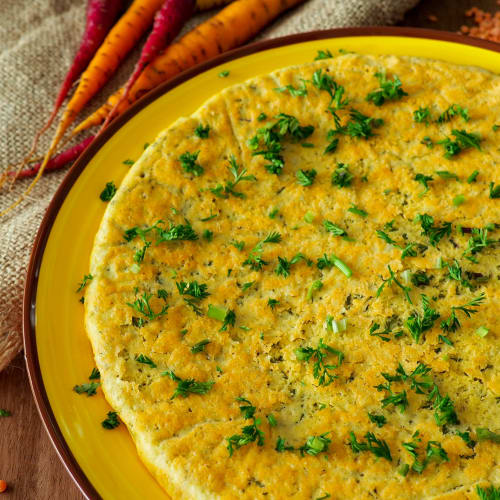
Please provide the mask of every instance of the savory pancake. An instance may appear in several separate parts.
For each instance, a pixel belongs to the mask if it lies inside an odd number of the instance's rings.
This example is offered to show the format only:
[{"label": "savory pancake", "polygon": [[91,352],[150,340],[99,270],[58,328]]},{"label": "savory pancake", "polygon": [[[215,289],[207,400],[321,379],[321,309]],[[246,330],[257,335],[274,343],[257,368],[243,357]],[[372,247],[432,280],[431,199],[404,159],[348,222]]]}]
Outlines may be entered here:
[{"label": "savory pancake", "polygon": [[500,77],[483,70],[416,58],[340,54],[334,57],[284,69],[224,90],[191,116],[179,119],[156,139],[132,168],[109,204],[94,244],[86,302],[86,324],[107,399],[129,429],[141,458],[172,498],[453,499],[476,498],[475,486],[500,483],[499,279],[500,177]]}]

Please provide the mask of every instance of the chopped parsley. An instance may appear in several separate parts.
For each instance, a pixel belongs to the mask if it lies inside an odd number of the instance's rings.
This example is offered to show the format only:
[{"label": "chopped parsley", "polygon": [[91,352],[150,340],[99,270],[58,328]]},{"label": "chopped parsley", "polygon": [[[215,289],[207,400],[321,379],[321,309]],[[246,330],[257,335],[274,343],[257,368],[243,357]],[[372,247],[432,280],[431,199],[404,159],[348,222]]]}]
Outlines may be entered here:
[{"label": "chopped parsley", "polygon": [[202,237],[208,241],[212,241],[213,237],[213,232],[207,229],[205,229],[202,233]]},{"label": "chopped parsley", "polygon": [[326,231],[334,235],[335,236],[347,236],[347,232],[332,222],[328,220],[323,220],[323,225]]},{"label": "chopped parsley", "polygon": [[107,417],[101,424],[104,429],[111,430],[119,426],[120,424],[119,420],[118,419],[118,414],[115,412],[107,412]]},{"label": "chopped parsley", "polygon": [[187,220],[185,225],[181,224],[177,225],[170,223],[169,229],[164,229],[159,227],[155,227],[157,233],[157,237],[156,244],[166,241],[183,240],[195,240],[199,237],[197,235]]},{"label": "chopped parsley", "polygon": [[366,440],[365,442],[358,442],[358,441],[353,431],[350,431],[350,437],[349,444],[351,448],[354,453],[358,453],[366,451],[373,453],[376,457],[383,458],[388,461],[392,462],[392,458],[389,447],[385,440],[378,439],[373,433],[367,432],[364,436]]},{"label": "chopped parsley", "polygon": [[478,485],[476,487],[476,491],[479,498],[479,500],[500,500],[500,487],[496,488],[492,485],[483,489],[483,488]]},{"label": "chopped parsley", "polygon": [[464,287],[470,288],[472,287],[471,283],[467,280],[463,278],[463,273],[458,261],[455,258],[453,264],[445,264],[448,269],[448,277],[453,280],[460,282]]},{"label": "chopped parsley", "polygon": [[218,197],[227,199],[231,195],[235,197],[244,198],[247,196],[243,193],[235,190],[235,186],[241,181],[257,181],[256,177],[253,175],[244,175],[248,172],[245,168],[241,167],[241,170],[237,165],[235,157],[231,155],[230,162],[229,171],[233,176],[233,180],[226,181],[224,187],[222,184],[218,184],[215,188],[211,188],[210,191]]},{"label": "chopped parsley", "polygon": [[429,188],[428,183],[429,182],[433,181],[433,177],[424,175],[424,174],[419,173],[415,176],[414,180],[420,183],[424,186],[425,189],[417,196],[421,197],[423,196],[428,192]]},{"label": "chopped parsley", "polygon": [[2,409],[0,407],[0,417],[4,418],[5,417],[9,417],[13,414],[8,410]]},{"label": "chopped parsley", "polygon": [[196,281],[186,282],[182,281],[180,282],[176,282],[176,286],[180,295],[189,295],[195,298],[202,299],[207,297],[211,294],[207,290],[207,284],[200,284]]},{"label": "chopped parsley", "polygon": [[286,278],[290,275],[290,270],[291,266],[297,263],[301,260],[307,260],[305,256],[301,253],[297,253],[291,260],[278,256],[278,264],[275,270],[275,273]]},{"label": "chopped parsley", "polygon": [[210,344],[211,342],[210,340],[206,339],[203,340],[195,344],[191,347],[191,351],[193,354],[197,353],[204,352],[206,345]]},{"label": "chopped parsley", "polygon": [[316,170],[313,169],[309,170],[305,170],[299,169],[296,173],[297,181],[299,184],[305,187],[312,185],[317,174]]},{"label": "chopped parsley", "polygon": [[264,265],[267,265],[267,262],[262,259],[263,245],[267,243],[277,243],[281,241],[281,237],[280,233],[276,232],[271,232],[266,238],[258,243],[251,251],[247,259],[243,263],[244,266],[250,266],[253,271],[261,270]]},{"label": "chopped parsley", "polygon": [[418,271],[416,272],[411,274],[411,278],[410,278],[413,285],[417,287],[429,285],[430,281],[430,279],[424,271]]},{"label": "chopped parsley", "polygon": [[[269,163],[264,166],[268,172],[279,175],[284,167],[284,160],[281,154],[283,147],[282,142],[285,138],[289,138],[294,142],[299,142],[309,137],[314,131],[314,127],[310,125],[306,126],[302,126],[294,116],[281,113],[275,116],[276,122],[267,124],[265,127],[258,129],[256,135],[250,139],[248,143],[253,155],[262,155]],[[262,149],[258,148],[262,145]]]},{"label": "chopped parsley", "polygon": [[413,118],[415,122],[420,123],[425,123],[427,126],[429,123],[430,115],[430,111],[428,107],[419,107],[418,109],[413,112]]},{"label": "chopped parsley", "polygon": [[325,49],[327,50],[318,50],[317,53],[316,57],[314,59],[315,61],[320,60],[326,59],[333,58],[333,56],[329,49]]},{"label": "chopped parsley", "polygon": [[453,129],[452,134],[455,138],[454,142],[448,137],[438,142],[438,144],[442,144],[445,150],[444,156],[449,159],[458,154],[462,151],[470,148],[474,148],[481,151],[480,143],[481,139],[480,135],[476,133],[469,133],[464,130]]},{"label": "chopped parsley", "polygon": [[88,380],[96,380],[100,379],[100,373],[98,369],[94,368],[93,368],[91,373],[88,378],[90,379]]},{"label": "chopped parsley", "polygon": [[256,282],[254,281],[250,282],[248,282],[243,284],[242,289],[242,291],[245,291],[252,287]]},{"label": "chopped parsley", "polygon": [[195,153],[186,152],[179,156],[178,160],[180,161],[182,169],[187,173],[194,175],[196,177],[200,176],[204,173],[204,169],[197,161],[200,151],[196,151]]},{"label": "chopped parsley", "polygon": [[434,144],[432,140],[429,136],[426,136],[419,142],[424,145],[429,149],[432,149],[434,146]]},{"label": "chopped parsley", "polygon": [[442,170],[434,172],[440,177],[447,180],[452,179],[459,181],[459,178],[457,174],[450,172],[446,170]]},{"label": "chopped parsley", "polygon": [[84,276],[81,283],[78,284],[78,288],[76,291],[76,293],[78,293],[82,291],[88,283],[90,281],[93,279],[93,275],[89,273],[89,274],[84,275]]},{"label": "chopped parsley", "polygon": [[392,332],[395,338],[399,338],[404,333],[401,331],[395,332],[393,333],[390,328],[386,327],[384,330],[379,331],[380,325],[376,322],[374,322],[371,326],[369,332],[370,336],[376,336],[382,340],[383,341],[387,342],[391,340],[390,336],[389,336]]},{"label": "chopped parsley", "polygon": [[484,441],[486,440],[491,441],[496,443],[500,443],[500,434],[493,432],[486,428],[477,428],[476,431],[477,440],[480,441]]},{"label": "chopped parsley", "polygon": [[280,301],[275,299],[269,298],[267,302],[267,305],[273,310],[274,310],[276,306],[280,303]]},{"label": "chopped parsley", "polygon": [[280,93],[289,92],[290,95],[296,97],[300,96],[301,97],[306,96],[308,92],[306,87],[305,80],[301,79],[301,81],[300,86],[296,87],[290,84],[287,85],[282,87],[274,88],[273,90]]},{"label": "chopped parsley", "polygon": [[307,291],[307,300],[313,301],[313,296],[315,292],[315,291],[320,290],[323,286],[323,282],[320,280],[314,280],[316,281],[312,282]]},{"label": "chopped parsley", "polygon": [[215,382],[211,381],[205,382],[200,382],[193,379],[182,379],[176,375],[172,370],[168,370],[164,372],[163,371],[162,376],[167,376],[171,378],[174,382],[177,382],[177,387],[174,392],[170,399],[174,399],[179,396],[185,398],[189,396],[189,394],[197,394],[202,395],[208,393],[214,384]]},{"label": "chopped parsley", "polygon": [[350,186],[354,177],[349,169],[349,165],[342,163],[337,163],[337,166],[331,177],[331,184],[341,188]]},{"label": "chopped parsley", "polygon": [[448,424],[457,424],[459,423],[457,415],[455,411],[453,402],[447,394],[444,398],[440,393],[436,384],[435,383],[432,390],[429,394],[428,398],[430,402],[433,402],[434,415],[435,419],[437,425],[442,426]]},{"label": "chopped parsley", "polygon": [[368,215],[368,213],[364,210],[360,208],[353,204],[351,204],[351,206],[346,210],[361,217],[366,218]]},{"label": "chopped parsley", "polygon": [[375,423],[379,429],[380,428],[383,427],[387,421],[385,417],[385,416],[372,413],[368,412],[368,416],[371,422]]},{"label": "chopped parsley", "polygon": [[409,293],[411,290],[411,288],[403,285],[396,277],[390,266],[388,264],[388,268],[390,275],[388,279],[382,279],[382,285],[378,289],[376,293],[376,297],[380,296],[386,285],[392,285],[393,282],[402,290],[406,298],[411,305],[412,303]]},{"label": "chopped parsley", "polygon": [[422,314],[415,311],[409,316],[405,323],[407,328],[415,342],[419,343],[423,333],[429,330],[433,327],[435,322],[440,316],[438,312],[430,307],[428,298],[425,294],[421,294],[422,306]]},{"label": "chopped parsley", "polygon": [[437,123],[443,123],[451,121],[453,117],[461,115],[460,116],[465,120],[463,121],[468,122],[470,118],[468,114],[467,108],[463,108],[457,104],[452,104],[442,113],[439,116],[436,120]]},{"label": "chopped parsley", "polygon": [[373,128],[377,128],[384,124],[384,119],[368,117],[357,110],[351,107],[350,114],[350,119],[345,126],[341,126],[338,124],[336,129],[332,133],[331,135],[340,134],[347,135],[351,137],[362,139],[367,139],[375,135],[373,132]]},{"label": "chopped parsley", "polygon": [[[311,359],[314,360],[313,369],[313,377],[318,380],[318,385],[330,385],[338,376],[330,372],[337,368],[342,364],[344,357],[343,353],[323,343],[323,339],[320,339],[317,347],[302,347],[295,350],[296,358],[301,361],[309,362]],[[327,364],[325,360],[330,354],[336,356],[338,360],[337,364]]]},{"label": "chopped parsley", "polygon": [[231,240],[231,245],[238,249],[240,251],[242,251],[243,250],[245,246],[245,242],[241,241],[239,241],[233,240],[232,242]]},{"label": "chopped parsley", "polygon": [[372,102],[377,106],[383,105],[386,101],[393,100],[399,100],[404,96],[408,95],[402,88],[402,83],[396,74],[391,81],[386,78],[386,71],[374,73],[379,80],[380,88],[369,93],[366,98],[367,101]]},{"label": "chopped parsley", "polygon": [[229,77],[230,71],[228,70],[224,70],[222,71],[217,75],[221,78],[226,78],[228,75]]},{"label": "chopped parsley", "polygon": [[497,199],[500,198],[500,184],[495,186],[494,182],[490,182],[489,185],[489,198],[493,199]]},{"label": "chopped parsley", "polygon": [[106,185],[102,192],[100,194],[100,199],[104,202],[108,202],[112,199],[115,194],[117,190],[117,189],[113,181],[106,183]]},{"label": "chopped parsley", "polygon": [[451,233],[452,224],[449,222],[445,222],[440,226],[434,226],[434,218],[427,214],[417,214],[416,220],[421,223],[422,232],[421,234],[429,237],[430,243],[432,246],[436,246],[444,236],[448,235],[448,237]]},{"label": "chopped parsley", "polygon": [[100,385],[100,383],[96,382],[88,382],[90,383],[86,383],[79,385],[74,385],[73,390],[78,394],[87,394],[88,397],[95,395],[97,390]]},{"label": "chopped parsley", "polygon": [[[154,296],[147,292],[143,292],[143,294],[132,303],[125,303],[130,307],[141,314],[149,320],[153,320],[166,315],[169,307],[167,304],[163,305],[161,310],[155,313],[152,309],[150,303],[150,299]],[[160,297],[158,298],[163,298],[164,301],[166,297]]]},{"label": "chopped parsley", "polygon": [[322,269],[327,268],[329,269],[334,266],[338,268],[346,277],[350,278],[352,275],[352,271],[346,263],[345,263],[334,254],[331,254],[329,258],[326,254],[322,255],[324,256],[317,259],[317,268],[321,270]]},{"label": "chopped parsley", "polygon": [[274,208],[269,212],[268,216],[270,219],[274,219],[279,212],[279,210],[278,208]]},{"label": "chopped parsley", "polygon": [[270,426],[273,427],[277,426],[277,422],[275,417],[271,414],[270,414],[266,416]]},{"label": "chopped parsley", "polygon": [[267,115],[263,112],[262,112],[258,115],[257,120],[259,121],[263,121],[267,119]]},{"label": "chopped parsley", "polygon": [[495,240],[488,239],[488,229],[486,228],[482,229],[474,228],[473,227],[470,239],[468,241],[468,248],[464,251],[463,255],[469,260],[476,263],[478,262],[474,255],[479,252],[488,247],[496,243]]},{"label": "chopped parsley", "polygon": [[294,451],[294,447],[290,445],[286,445],[285,440],[285,439],[280,436],[278,436],[276,444],[275,449],[278,452],[290,451]]},{"label": "chopped parsley", "polygon": [[455,311],[460,311],[468,317],[470,318],[472,314],[474,314],[478,312],[477,308],[482,304],[485,299],[485,295],[483,291],[480,295],[474,298],[467,303],[463,305],[459,306],[452,306],[450,315],[447,319],[442,321],[440,327],[445,332],[454,332],[459,329],[461,325],[457,315]]},{"label": "chopped parsley", "polygon": [[200,123],[195,129],[194,133],[197,137],[201,139],[205,139],[209,137],[210,126],[208,125],[204,126]]},{"label": "chopped parsley", "polygon": [[252,406],[250,401],[239,396],[236,400],[245,404],[240,407],[240,411],[244,420],[252,420],[252,424],[244,426],[241,431],[243,433],[234,435],[225,439],[228,443],[227,447],[230,457],[233,455],[234,449],[238,449],[252,442],[257,442],[257,446],[264,446],[264,432],[259,427],[261,420],[260,418],[255,418],[256,407]]},{"label": "chopped parsley", "polygon": [[143,355],[144,354],[140,354],[135,356],[135,360],[139,363],[147,365],[151,367],[152,368],[157,368],[157,366],[152,359],[147,356]]}]

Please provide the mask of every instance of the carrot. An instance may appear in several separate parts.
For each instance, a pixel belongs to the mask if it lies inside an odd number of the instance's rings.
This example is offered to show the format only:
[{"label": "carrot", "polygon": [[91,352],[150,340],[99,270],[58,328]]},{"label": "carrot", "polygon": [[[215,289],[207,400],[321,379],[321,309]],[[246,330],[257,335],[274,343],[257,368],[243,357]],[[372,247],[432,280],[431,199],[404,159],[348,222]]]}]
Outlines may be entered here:
[{"label": "carrot", "polygon": [[[59,170],[69,163],[75,161],[91,142],[96,137],[92,135],[87,138],[78,144],[60,153],[49,160],[45,167],[45,172],[50,171]],[[34,177],[38,172],[42,164],[41,161],[31,167],[24,169],[19,172],[13,171],[9,171],[3,174],[3,178],[0,178],[0,187],[6,178],[7,177],[15,177],[19,179],[23,178]]]},{"label": "carrot", "polygon": [[164,0],[134,0],[131,6],[112,29],[86,69],[74,94],[65,109],[63,115],[43,161],[34,179],[18,200],[2,212],[0,212],[0,216],[4,215],[18,205],[33,188],[43,173],[48,162],[55,151],[64,134],[77,115],[87,103],[107,81],[114,72],[123,58],[129,52],[151,24],[156,12],[161,6]]},{"label": "carrot", "polygon": [[[192,15],[195,9],[196,4],[195,0],[165,0],[163,5],[157,12],[154,19],[153,28],[143,48],[139,59],[130,78],[125,85],[121,99],[116,103],[115,108],[119,106],[120,102],[126,98],[130,89],[137,79],[147,64],[153,60],[158,54],[163,49],[176,37],[184,24]],[[109,113],[107,118],[103,125],[103,129],[114,116],[114,109]]]},{"label": "carrot", "polygon": [[[170,79],[185,70],[199,63],[242,44],[254,36],[265,26],[282,12],[302,2],[304,0],[235,0],[214,16],[185,35],[176,43],[169,46],[153,61],[147,66],[130,90],[127,98],[117,108],[117,113],[121,113],[140,97],[163,82]],[[90,127],[102,123],[112,109],[121,98],[124,89],[120,90],[110,97],[107,102],[74,129],[73,135]]]},{"label": "carrot", "polygon": [[231,2],[233,0],[196,0],[196,4],[197,10],[202,11],[207,10],[227,4]]},{"label": "carrot", "polygon": [[123,7],[123,0],[89,0],[87,7],[86,25],[79,48],[61,86],[52,111],[47,121],[35,137],[30,151],[25,159],[25,163],[30,159],[37,147],[40,136],[51,126],[64,100],[67,96],[73,84],[88,64],[101,44],[115,20],[118,14]]},{"label": "carrot", "polygon": [[5,480],[0,480],[0,493],[2,493],[6,491],[8,486]]}]

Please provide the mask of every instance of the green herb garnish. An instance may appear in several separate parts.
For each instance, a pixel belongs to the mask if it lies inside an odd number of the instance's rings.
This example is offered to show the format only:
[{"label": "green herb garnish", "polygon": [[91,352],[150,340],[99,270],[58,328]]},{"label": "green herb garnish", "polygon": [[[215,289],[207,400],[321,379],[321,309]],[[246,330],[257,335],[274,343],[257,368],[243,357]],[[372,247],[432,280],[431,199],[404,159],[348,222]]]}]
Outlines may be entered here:
[{"label": "green herb garnish", "polygon": [[108,430],[112,430],[120,425],[120,423],[118,419],[118,414],[115,412],[108,412],[107,414],[107,418],[101,423],[102,427]]},{"label": "green herb garnish", "polygon": [[333,58],[333,56],[329,49],[325,49],[327,50],[318,50],[317,53],[316,57],[314,58],[315,62],[317,60],[321,60],[331,58]]},{"label": "green herb garnish", "polygon": [[175,383],[176,381],[178,385],[170,399],[174,399],[178,396],[185,398],[189,396],[189,394],[198,394],[202,395],[208,393],[214,384],[215,382],[211,381],[207,382],[199,382],[193,379],[182,379],[176,375],[172,370],[168,370],[164,372],[163,371],[162,376],[167,376],[171,378]]},{"label": "green herb garnish", "polygon": [[204,126],[200,123],[195,129],[194,133],[197,137],[201,139],[205,139],[209,137],[210,126],[208,125]]},{"label": "green herb garnish", "polygon": [[329,432],[322,434],[318,436],[309,436],[307,439],[305,444],[299,448],[302,455],[306,453],[310,455],[315,456],[323,452],[327,453],[331,440],[327,436]]},{"label": "green herb garnish", "polygon": [[367,432],[365,435],[366,442],[358,442],[356,437],[353,431],[350,431],[350,437],[349,444],[351,448],[354,453],[358,453],[368,451],[372,453],[377,457],[383,458],[388,461],[392,461],[392,458],[389,447],[385,440],[378,439],[373,433]]},{"label": "green herb garnish", "polygon": [[312,185],[317,174],[316,170],[313,169],[309,170],[303,170],[301,169],[296,172],[297,182],[301,185],[305,187]]},{"label": "green herb garnish", "polygon": [[179,156],[178,160],[180,161],[182,169],[187,173],[193,174],[196,177],[200,176],[204,173],[204,169],[201,165],[197,163],[197,161],[200,151],[196,151],[195,153],[186,152]]},{"label": "green herb garnish", "polygon": [[[323,343],[323,339],[320,339],[317,348],[309,347],[303,347],[295,350],[295,354],[298,360],[308,362],[312,359],[314,360],[313,373],[314,378],[318,380],[318,385],[330,385],[338,376],[330,372],[337,368],[342,364],[344,357],[343,353]],[[325,359],[331,354],[337,356],[338,362],[337,364],[326,364]]]},{"label": "green herb garnish", "polygon": [[89,382],[91,383],[87,383],[79,385],[74,385],[73,390],[78,394],[87,394],[88,397],[95,395],[98,387],[100,386],[100,383],[96,382]]},{"label": "green herb garnish", "polygon": [[152,368],[156,368],[157,366],[153,361],[152,359],[147,356],[143,355],[144,354],[140,354],[135,356],[135,360],[139,363],[148,365],[149,366]]},{"label": "green herb garnish", "polygon": [[255,418],[256,407],[252,406],[250,401],[244,398],[240,397],[235,400],[246,404],[239,407],[243,418],[247,420],[252,419],[252,424],[242,427],[242,434],[232,436],[225,439],[228,443],[227,448],[230,456],[233,456],[234,449],[238,449],[252,442],[257,442],[258,446],[264,446],[264,432],[258,427],[261,423],[260,418]]},{"label": "green herb garnish", "polygon": [[117,189],[113,181],[106,183],[106,185],[102,192],[100,194],[100,199],[104,202],[108,202],[112,199],[115,194],[117,190]]},{"label": "green herb garnish", "polygon": [[93,275],[89,273],[89,274],[84,275],[84,276],[81,283],[78,284],[78,288],[76,291],[76,293],[78,293],[82,291],[88,283],[90,281],[93,279]]},{"label": "green herb garnish", "polygon": [[203,340],[197,343],[191,347],[191,351],[193,354],[197,353],[204,352],[206,345],[210,344],[211,342],[210,340],[206,339]]},{"label": "green herb garnish", "polygon": [[430,307],[428,298],[425,294],[421,294],[422,306],[422,314],[415,311],[410,315],[406,321],[406,325],[412,337],[418,344],[424,332],[429,330],[433,327],[435,322],[440,316],[438,312]]}]

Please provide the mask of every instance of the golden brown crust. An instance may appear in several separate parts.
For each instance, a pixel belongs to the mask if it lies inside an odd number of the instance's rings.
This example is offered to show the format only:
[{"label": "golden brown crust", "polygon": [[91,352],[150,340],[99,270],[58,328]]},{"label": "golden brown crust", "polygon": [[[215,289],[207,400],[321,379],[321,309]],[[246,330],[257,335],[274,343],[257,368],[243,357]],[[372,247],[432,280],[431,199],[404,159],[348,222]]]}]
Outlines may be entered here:
[{"label": "golden brown crust", "polygon": [[[91,266],[92,280],[86,298],[86,323],[107,398],[130,430],[142,458],[165,489],[176,498],[317,498],[329,493],[332,498],[472,498],[476,482],[498,480],[499,445],[485,440],[470,449],[455,432],[485,427],[498,432],[500,384],[496,312],[499,306],[498,249],[483,249],[476,264],[463,258],[470,234],[460,235],[456,226],[477,227],[500,221],[499,200],[488,198],[488,182],[498,180],[498,133],[491,129],[500,114],[500,78],[487,72],[428,60],[349,54],[260,77],[222,92],[189,118],[180,119],[153,143],[131,170],[109,206],[96,239]],[[327,131],[333,128],[328,95],[310,85],[307,97],[295,97],[273,90],[290,83],[296,86],[320,67],[345,88],[353,108],[385,122],[368,141],[341,136],[336,153],[324,155]],[[409,405],[404,413],[380,404],[386,393],[373,387],[385,382],[380,372],[394,373],[399,363],[410,373],[420,361],[429,366],[440,393],[453,399],[460,425],[438,426],[426,398],[399,382],[392,387],[399,391],[406,388]],[[281,112],[296,116],[302,125],[314,125],[309,147],[287,141],[284,145],[285,168],[279,177],[266,172],[262,156],[253,156],[247,142],[263,124],[257,117],[264,112],[269,118]],[[139,237],[127,243],[122,236],[127,228],[151,226],[160,219],[180,224],[187,219],[200,237],[195,241],[172,241],[150,246],[140,267],[134,266],[133,253],[143,246]],[[346,356],[332,385],[318,386],[310,363],[297,361],[295,349],[317,345],[320,338]],[[209,303],[236,311],[236,325],[220,332],[221,323],[192,312],[176,289],[175,280],[206,282],[210,296],[199,303],[204,313]],[[398,466],[413,459],[402,445],[419,429],[422,454],[428,441],[438,441],[446,451],[450,462],[429,464],[422,474],[398,475]],[[249,398],[261,419],[266,444],[249,443],[229,457],[226,439],[249,423],[242,418],[235,397]],[[451,161],[444,158],[441,144],[430,149],[420,142],[428,135],[436,142],[449,134],[454,127],[482,134],[481,151],[469,148]],[[139,327],[133,325],[131,304],[144,290],[154,295],[160,288],[168,291],[168,314]],[[386,68],[388,75],[398,74],[408,97],[376,107],[364,99],[378,85],[373,72]],[[417,345],[403,323],[413,311],[421,311],[420,293],[425,293],[442,316]],[[451,336],[455,346],[443,344],[439,324],[457,306],[484,292],[487,299],[470,318],[460,316],[462,327]],[[388,274],[388,264],[401,281],[404,270],[425,270],[432,278],[430,286],[412,289],[410,306],[400,288],[388,285],[377,298],[376,291]],[[230,155],[258,179],[237,185],[246,197],[217,198],[210,190],[231,177],[227,167]],[[435,117],[454,102],[468,108],[471,121],[424,125],[413,121],[413,110],[428,106]],[[274,451],[278,435],[297,448],[310,436],[328,432],[331,443],[327,453],[314,456]],[[368,430],[390,446],[392,463],[366,452],[355,454],[348,445],[351,430],[361,441]],[[208,394],[171,399],[176,383],[160,373],[170,369],[182,378],[216,382]],[[453,235],[433,247],[414,218],[420,213],[431,214],[437,223],[453,222]],[[447,277],[447,269],[435,269],[440,255],[446,263],[458,259],[463,269],[489,280],[476,280],[472,291]],[[379,239],[375,231],[393,219],[396,230],[389,235],[401,245],[412,241],[422,245],[417,256],[401,259],[401,250]],[[243,265],[253,247],[273,230],[281,233],[281,243],[265,244],[262,256],[267,263],[260,272]],[[178,158],[181,153],[198,151],[204,174],[196,178],[182,171]],[[317,258],[335,253],[354,273],[349,280],[337,269],[317,269]],[[338,161],[349,165],[355,179],[349,187],[332,186],[330,179]],[[402,330],[404,335],[386,342],[368,333],[374,321],[384,326],[388,318],[393,331]],[[300,252],[314,263],[301,260],[292,266],[288,278],[275,274],[278,256],[290,259]],[[324,329],[326,317],[347,318],[348,330],[335,334]],[[322,221],[329,220],[345,229],[352,240],[327,234]],[[305,187],[297,183],[296,171],[316,169],[314,185]],[[429,192],[420,197],[423,186],[414,180],[416,173],[434,176]],[[367,411],[385,415],[388,423],[379,429],[368,418]],[[198,124],[210,125],[209,139],[198,139],[193,133]],[[447,169],[458,175],[462,182],[440,178],[434,171]],[[205,338],[211,341],[202,353],[192,354],[190,347]],[[315,279],[324,285],[308,301],[307,290]],[[135,361],[139,353],[151,357],[157,369]],[[353,204],[368,212],[366,219],[348,211]],[[481,325],[489,326],[489,334],[481,339],[474,331]],[[475,169],[481,172],[475,183],[463,182]],[[451,200],[462,193],[467,201],[457,208]],[[154,312],[163,306],[162,298],[150,299]],[[279,425],[271,428],[265,417],[272,412]],[[214,233],[211,242],[201,236],[206,228]],[[232,240],[246,242],[243,251],[235,247]],[[280,300],[274,310],[267,305],[270,298]],[[273,207],[279,210],[274,219],[268,216]],[[309,211],[314,220],[303,221]]]}]

